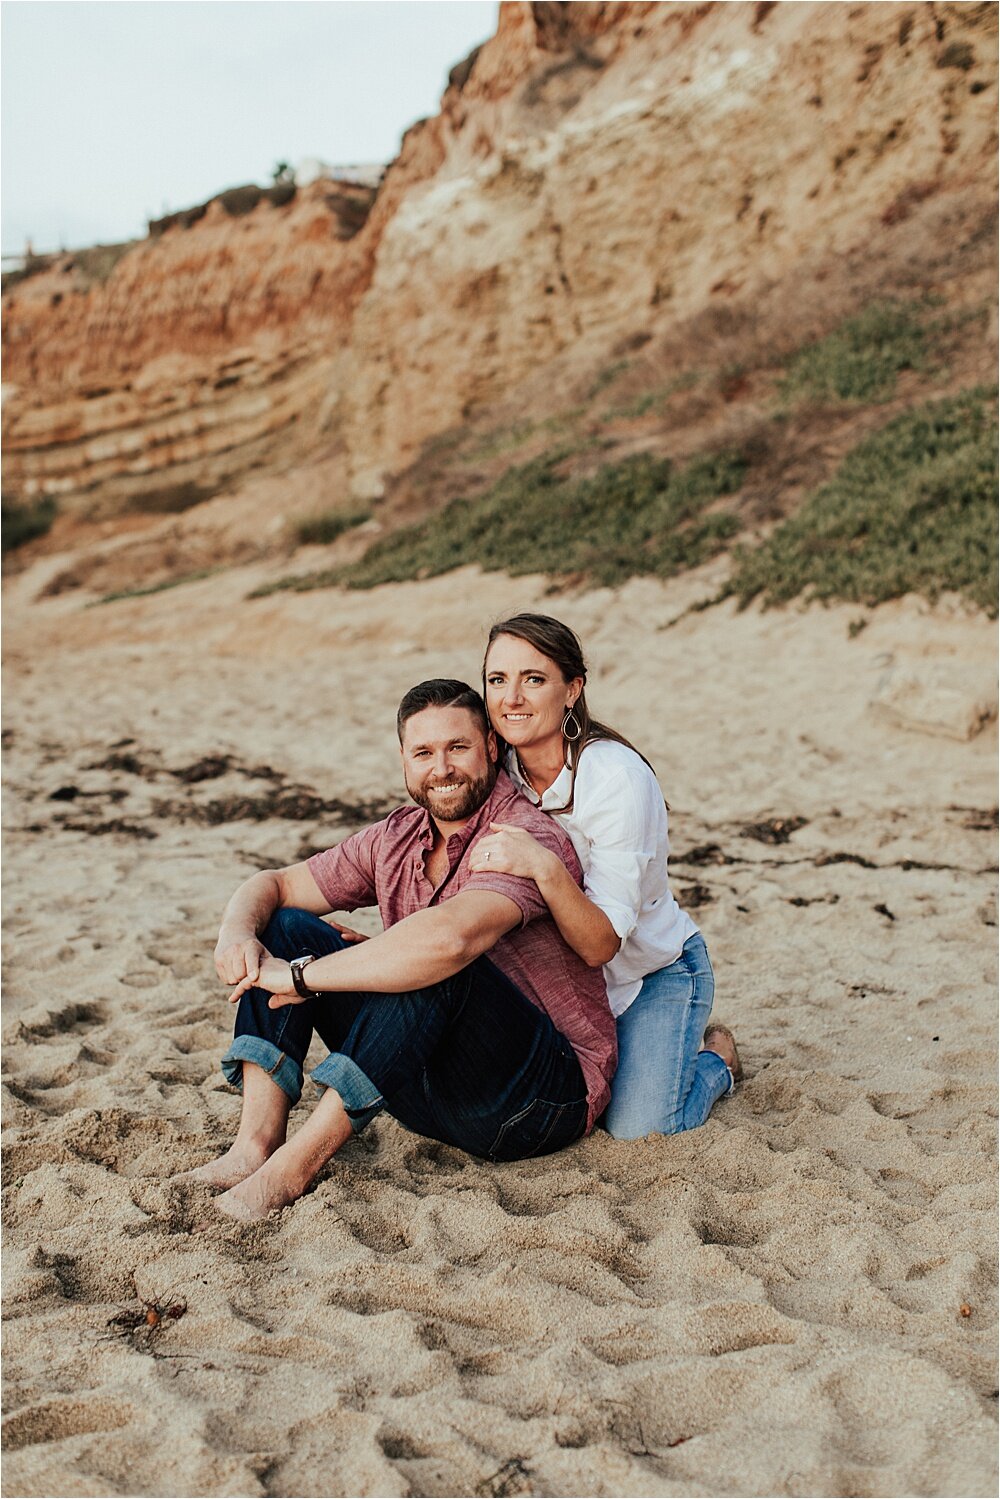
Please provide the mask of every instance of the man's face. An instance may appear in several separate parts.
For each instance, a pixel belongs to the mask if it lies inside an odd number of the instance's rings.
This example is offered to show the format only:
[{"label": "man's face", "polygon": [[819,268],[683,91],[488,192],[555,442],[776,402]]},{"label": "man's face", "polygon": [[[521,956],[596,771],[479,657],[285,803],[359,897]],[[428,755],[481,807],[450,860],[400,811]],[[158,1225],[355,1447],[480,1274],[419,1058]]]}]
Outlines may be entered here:
[{"label": "man's face", "polygon": [[488,800],[497,776],[497,748],[493,732],[484,740],[481,724],[467,708],[429,707],[413,715],[404,725],[401,750],[406,787],[414,802],[428,810],[436,820],[448,823],[461,822],[472,816]]}]

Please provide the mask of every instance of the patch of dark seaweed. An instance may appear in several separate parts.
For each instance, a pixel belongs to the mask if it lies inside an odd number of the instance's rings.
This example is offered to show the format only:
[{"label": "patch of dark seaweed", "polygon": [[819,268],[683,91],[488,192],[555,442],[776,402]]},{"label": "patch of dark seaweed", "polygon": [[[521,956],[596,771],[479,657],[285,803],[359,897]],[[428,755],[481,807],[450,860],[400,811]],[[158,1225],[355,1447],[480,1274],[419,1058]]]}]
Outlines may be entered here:
[{"label": "patch of dark seaweed", "polygon": [[236,795],[219,798],[201,804],[182,800],[160,800],[154,808],[155,815],[182,822],[196,822],[212,826],[241,821],[261,822],[274,819],[285,821],[309,821],[328,819],[344,824],[360,825],[381,819],[399,803],[395,800],[387,801],[380,799],[364,800],[353,803],[337,798],[322,798],[306,788],[293,786],[260,796]]},{"label": "patch of dark seaweed", "polygon": [[787,843],[794,832],[807,825],[808,819],[800,816],[794,816],[783,818],[779,817],[745,825],[740,831],[739,836],[771,845],[779,845]]}]

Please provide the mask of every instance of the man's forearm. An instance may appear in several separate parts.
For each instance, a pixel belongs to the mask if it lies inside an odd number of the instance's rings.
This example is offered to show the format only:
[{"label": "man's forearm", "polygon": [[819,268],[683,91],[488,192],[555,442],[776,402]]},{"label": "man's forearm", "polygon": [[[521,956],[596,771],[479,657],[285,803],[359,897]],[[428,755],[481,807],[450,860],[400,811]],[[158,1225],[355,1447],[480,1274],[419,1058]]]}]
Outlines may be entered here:
[{"label": "man's forearm", "polygon": [[303,976],[309,987],[320,991],[402,993],[422,988],[452,976],[494,945],[503,932],[516,923],[517,912],[498,922],[494,916],[477,927],[453,920],[446,906],[415,912],[373,939],[318,959],[307,967]]},{"label": "man's forearm", "polygon": [[252,876],[234,892],[224,912],[220,928],[220,943],[224,940],[235,941],[260,934],[281,902],[281,887],[275,872],[263,871]]}]

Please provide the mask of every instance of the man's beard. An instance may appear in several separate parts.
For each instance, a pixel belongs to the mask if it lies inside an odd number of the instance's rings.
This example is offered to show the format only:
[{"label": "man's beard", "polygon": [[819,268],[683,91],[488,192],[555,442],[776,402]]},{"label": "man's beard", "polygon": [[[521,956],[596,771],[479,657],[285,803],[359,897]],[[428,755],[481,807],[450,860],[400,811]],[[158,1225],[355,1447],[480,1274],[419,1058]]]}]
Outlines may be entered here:
[{"label": "man's beard", "polygon": [[488,800],[497,779],[498,767],[493,763],[482,778],[474,780],[457,774],[448,784],[457,784],[458,788],[449,798],[428,794],[433,788],[416,789],[407,781],[407,789],[413,801],[434,816],[449,823],[462,821],[474,815]]}]

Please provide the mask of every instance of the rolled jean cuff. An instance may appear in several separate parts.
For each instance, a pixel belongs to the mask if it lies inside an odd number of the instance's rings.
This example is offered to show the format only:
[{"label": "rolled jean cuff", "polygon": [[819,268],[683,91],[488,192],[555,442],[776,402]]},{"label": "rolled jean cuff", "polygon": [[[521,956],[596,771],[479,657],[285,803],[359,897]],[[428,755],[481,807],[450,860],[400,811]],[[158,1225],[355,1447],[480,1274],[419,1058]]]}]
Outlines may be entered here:
[{"label": "rolled jean cuff", "polygon": [[314,1070],[310,1076],[320,1089],[333,1088],[340,1097],[354,1133],[359,1134],[384,1107],[384,1099],[374,1084],[351,1058],[341,1053],[331,1053]]},{"label": "rolled jean cuff", "polygon": [[735,1080],[732,1070],[719,1054],[707,1049],[699,1052],[699,1058],[714,1058],[714,1063],[709,1065],[717,1064],[726,1079],[726,1086],[723,1094],[718,1096],[731,1096],[735,1090]]},{"label": "rolled jean cuff", "polygon": [[221,1060],[221,1068],[228,1082],[242,1091],[242,1071],[244,1062],[254,1063],[273,1080],[289,1098],[293,1106],[299,1101],[302,1091],[303,1074],[300,1065],[270,1041],[253,1035],[236,1036],[232,1044]]}]

